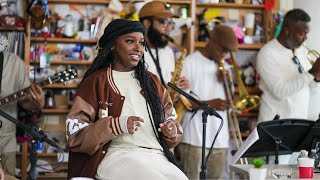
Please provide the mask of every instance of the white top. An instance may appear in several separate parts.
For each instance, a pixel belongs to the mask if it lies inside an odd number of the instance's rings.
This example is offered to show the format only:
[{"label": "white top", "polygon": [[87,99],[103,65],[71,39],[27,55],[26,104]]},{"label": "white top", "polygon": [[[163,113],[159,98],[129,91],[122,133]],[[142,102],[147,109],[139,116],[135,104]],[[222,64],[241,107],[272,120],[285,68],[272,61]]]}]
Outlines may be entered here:
[{"label": "white top", "polygon": [[[174,54],[172,50],[169,46],[164,47],[166,48],[158,48],[158,52],[159,62],[163,78],[166,84],[171,81],[172,77],[172,72],[174,72],[175,64],[175,58]],[[149,51],[148,51],[144,53],[144,58],[147,65],[147,70],[157,75],[159,78],[160,80],[160,77],[155,64],[151,56]],[[157,57],[156,54],[156,50],[152,48],[150,48],[151,51],[155,59]]]},{"label": "white top", "polygon": [[[226,99],[224,91],[223,83],[219,82],[216,75],[218,70],[216,63],[212,60],[205,57],[198,51],[196,51],[186,57],[183,68],[182,73],[189,80],[190,84],[190,89],[194,94],[190,93],[197,99],[203,101],[212,100],[218,98],[222,99]],[[190,121],[190,119],[193,113],[187,111],[182,120],[182,126],[184,129],[184,134],[183,138],[181,142],[189,144],[200,147],[202,146],[202,134],[203,130],[202,117],[202,110],[198,110],[198,111]],[[227,148],[229,143],[228,123],[226,111],[217,111],[222,116],[224,123],[215,143],[213,148]],[[210,148],[221,122],[220,119],[213,116],[208,116],[207,122],[206,137],[206,148]],[[197,97],[194,95],[196,93]]]},{"label": "white top", "polygon": [[114,81],[122,96],[126,97],[125,98],[122,110],[120,116],[139,116],[144,119],[144,123],[141,123],[141,127],[138,127],[138,130],[133,134],[124,133],[114,138],[111,143],[110,148],[134,148],[139,146],[144,147],[155,149],[162,150],[162,148],[158,142],[154,133],[151,122],[149,118],[145,99],[140,92],[142,88],[138,84],[138,80],[134,76],[134,71],[128,72],[119,72],[113,70],[112,73]]},{"label": "white top", "polygon": [[298,69],[298,65],[293,62],[292,58],[294,57],[292,50],[286,48],[279,43],[277,39],[273,39],[262,48],[258,54],[257,59],[257,70],[260,76],[260,80],[259,87],[263,92],[261,99],[261,104],[260,106],[258,122],[272,120],[276,115],[280,115],[280,119],[295,118],[307,119],[308,107],[309,106],[310,90],[318,87],[320,83],[316,83],[313,76],[307,72],[311,68],[311,64],[307,61],[307,51],[303,46],[295,50],[295,54],[306,71],[303,73],[299,73]]},{"label": "white top", "polygon": [[312,88],[310,92],[309,108],[308,115],[308,119],[311,120],[317,120],[319,119],[320,109],[320,88]]}]

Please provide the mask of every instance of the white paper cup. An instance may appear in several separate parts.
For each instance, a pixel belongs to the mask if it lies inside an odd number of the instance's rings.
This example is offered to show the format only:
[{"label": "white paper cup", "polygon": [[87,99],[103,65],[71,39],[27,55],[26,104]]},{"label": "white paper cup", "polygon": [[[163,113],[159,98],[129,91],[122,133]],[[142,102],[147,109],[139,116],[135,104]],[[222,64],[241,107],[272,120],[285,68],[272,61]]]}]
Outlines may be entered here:
[{"label": "white paper cup", "polygon": [[298,163],[299,167],[314,167],[314,159],[308,158],[298,158]]}]

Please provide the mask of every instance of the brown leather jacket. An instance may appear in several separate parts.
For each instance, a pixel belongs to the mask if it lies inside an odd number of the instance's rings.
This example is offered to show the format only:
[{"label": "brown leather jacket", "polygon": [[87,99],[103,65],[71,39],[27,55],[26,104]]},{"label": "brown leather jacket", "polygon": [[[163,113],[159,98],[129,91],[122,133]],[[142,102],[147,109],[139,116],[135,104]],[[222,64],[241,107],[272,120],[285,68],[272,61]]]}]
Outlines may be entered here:
[{"label": "brown leather jacket", "polygon": [[[115,137],[110,127],[110,119],[120,116],[125,97],[121,95],[114,82],[112,76],[112,72],[111,68],[105,68],[94,73],[87,78],[85,80],[79,88],[73,105],[67,117],[66,126],[67,124],[67,133],[69,153],[68,174],[68,179],[75,177],[89,177],[94,178],[98,167],[101,161],[107,152],[111,139]],[[166,117],[174,116],[175,111],[169,95],[166,89],[161,84],[158,78],[154,74],[150,73],[152,79],[156,86],[163,104]],[[173,147],[178,144],[182,137],[182,132],[179,131],[175,140],[166,139],[166,142],[169,148]],[[102,118],[101,113],[106,112],[107,109],[108,117]]]}]

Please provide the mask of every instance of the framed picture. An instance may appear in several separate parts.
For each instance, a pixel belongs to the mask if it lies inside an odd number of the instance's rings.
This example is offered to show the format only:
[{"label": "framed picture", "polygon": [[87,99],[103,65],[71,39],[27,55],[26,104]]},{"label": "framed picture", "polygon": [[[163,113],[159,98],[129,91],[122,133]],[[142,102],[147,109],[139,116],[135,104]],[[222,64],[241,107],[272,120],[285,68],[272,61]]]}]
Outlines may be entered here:
[{"label": "framed picture", "polygon": [[0,15],[9,15],[18,16],[22,17],[23,15],[22,4],[22,0],[0,0]]}]

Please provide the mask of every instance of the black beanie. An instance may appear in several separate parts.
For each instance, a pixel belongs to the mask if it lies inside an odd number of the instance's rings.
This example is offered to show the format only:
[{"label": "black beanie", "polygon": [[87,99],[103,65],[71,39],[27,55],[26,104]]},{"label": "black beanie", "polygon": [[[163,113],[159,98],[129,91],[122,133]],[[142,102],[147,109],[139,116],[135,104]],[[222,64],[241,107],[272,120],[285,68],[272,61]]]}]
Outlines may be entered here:
[{"label": "black beanie", "polygon": [[143,26],[141,22],[137,21],[133,21],[124,19],[115,19],[108,24],[104,30],[104,34],[101,37],[98,42],[99,43],[99,47],[103,47],[107,45],[111,40],[115,39],[119,36],[130,33],[135,32],[140,32],[144,34],[145,32],[144,26]]}]

